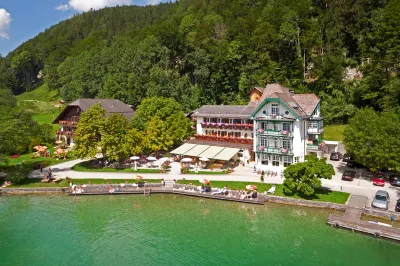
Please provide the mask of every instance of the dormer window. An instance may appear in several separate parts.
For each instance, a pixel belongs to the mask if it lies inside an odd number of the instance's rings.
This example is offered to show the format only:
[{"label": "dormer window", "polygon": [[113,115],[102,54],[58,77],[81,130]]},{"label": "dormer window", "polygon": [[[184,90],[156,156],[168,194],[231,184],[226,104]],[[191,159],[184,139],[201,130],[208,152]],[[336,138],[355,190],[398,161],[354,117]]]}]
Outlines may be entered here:
[{"label": "dormer window", "polygon": [[279,104],[277,103],[272,103],[271,106],[271,114],[274,115],[279,115]]}]

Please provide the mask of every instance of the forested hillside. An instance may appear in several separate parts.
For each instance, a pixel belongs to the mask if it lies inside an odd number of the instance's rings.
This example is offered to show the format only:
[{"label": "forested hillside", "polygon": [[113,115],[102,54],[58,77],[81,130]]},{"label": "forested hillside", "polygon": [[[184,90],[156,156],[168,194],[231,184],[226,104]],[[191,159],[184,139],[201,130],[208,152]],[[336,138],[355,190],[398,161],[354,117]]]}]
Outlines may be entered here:
[{"label": "forested hillside", "polygon": [[79,97],[117,98],[129,104],[138,105],[143,98],[156,96],[173,97],[188,111],[207,103],[224,104],[248,103],[248,90],[254,86],[263,86],[269,82],[280,82],[300,92],[314,92],[322,98],[324,115],[327,123],[344,123],[361,107],[370,106],[379,111],[390,110],[400,111],[400,81],[398,74],[400,59],[400,1],[396,0],[183,0],[172,3],[141,7],[136,6],[107,8],[77,15],[54,26],[23,44],[4,58],[0,58],[0,87],[11,89],[15,95],[32,90],[44,83],[52,90],[58,90],[63,100],[72,101]]}]

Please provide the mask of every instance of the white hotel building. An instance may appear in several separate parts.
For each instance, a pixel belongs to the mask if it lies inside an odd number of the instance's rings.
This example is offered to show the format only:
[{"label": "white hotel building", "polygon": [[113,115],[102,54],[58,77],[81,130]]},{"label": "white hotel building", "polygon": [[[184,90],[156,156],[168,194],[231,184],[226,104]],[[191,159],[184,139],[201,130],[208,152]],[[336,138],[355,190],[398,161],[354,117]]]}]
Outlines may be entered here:
[{"label": "white hotel building", "polygon": [[250,92],[250,101],[248,105],[206,105],[194,111],[192,116],[196,118],[196,135],[171,153],[184,156],[205,157],[210,159],[226,161],[232,160],[240,160],[246,165],[255,161],[258,169],[268,169],[277,167],[281,168],[297,162],[303,162],[306,154],[314,154],[322,158],[325,148],[322,141],[323,125],[323,119],[320,112],[320,99],[314,94],[295,94],[290,90],[278,84],[269,84],[264,88],[253,88]]}]

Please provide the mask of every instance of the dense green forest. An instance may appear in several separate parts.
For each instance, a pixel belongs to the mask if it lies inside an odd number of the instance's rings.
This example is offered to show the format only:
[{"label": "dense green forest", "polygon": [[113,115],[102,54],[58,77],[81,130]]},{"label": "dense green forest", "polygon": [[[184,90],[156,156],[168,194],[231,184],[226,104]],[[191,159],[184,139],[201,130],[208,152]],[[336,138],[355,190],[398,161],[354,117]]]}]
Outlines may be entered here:
[{"label": "dense green forest", "polygon": [[[15,95],[32,90],[45,83],[52,90],[58,90],[63,100],[72,101],[79,97],[117,98],[129,104],[138,105],[143,98],[158,96],[171,97],[181,103],[185,111],[193,110],[203,104],[247,104],[249,88],[272,82],[279,82],[292,88],[297,92],[314,92],[323,99],[323,111],[327,123],[345,123],[361,107],[372,107],[378,111],[392,110],[400,114],[400,81],[398,74],[400,59],[400,1],[395,0],[182,0],[176,2],[144,7],[132,6],[106,8],[77,15],[52,27],[23,44],[0,60],[0,88],[11,89]],[[354,78],[349,78],[347,73],[356,73]]]}]

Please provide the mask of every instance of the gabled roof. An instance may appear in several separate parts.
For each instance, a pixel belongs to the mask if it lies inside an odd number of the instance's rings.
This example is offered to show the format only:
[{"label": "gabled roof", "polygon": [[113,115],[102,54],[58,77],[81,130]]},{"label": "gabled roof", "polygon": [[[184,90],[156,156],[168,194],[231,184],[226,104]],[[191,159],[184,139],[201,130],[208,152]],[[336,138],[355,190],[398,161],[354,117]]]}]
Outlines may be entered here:
[{"label": "gabled roof", "polygon": [[66,113],[66,111],[75,106],[80,108],[82,112],[84,112],[94,105],[94,104],[101,103],[103,108],[107,111],[108,114],[118,113],[122,114],[129,120],[132,118],[135,112],[134,111],[129,105],[127,105],[119,100],[115,99],[77,99],[77,100],[71,103],[67,106],[65,108],[54,120],[53,123],[58,123],[58,122],[62,116]]},{"label": "gabled roof", "polygon": [[[313,94],[298,94],[296,95],[291,93],[289,89],[285,87],[278,83],[272,83],[274,84],[269,84],[264,88],[263,93],[261,97],[262,104],[260,106],[265,104],[266,99],[277,99],[287,106],[288,109],[296,116],[302,119],[308,118],[312,113],[319,102],[319,98]],[[299,99],[299,102],[296,100]]]},{"label": "gabled roof", "polygon": [[262,94],[265,88],[259,87],[255,87],[251,89],[250,92],[254,90],[256,90],[260,92]]},{"label": "gabled roof", "polygon": [[248,118],[251,113],[255,110],[256,106],[252,105],[203,105],[203,106],[196,110],[193,115],[195,117],[214,117],[239,118]]},{"label": "gabled roof", "polygon": [[292,96],[307,115],[311,116],[320,101],[319,97],[318,97],[314,94],[296,94]]},{"label": "gabled roof", "polygon": [[124,103],[117,99],[78,99],[75,101],[68,105],[71,106],[79,106],[83,112],[85,111],[95,104],[100,103],[102,103],[102,107],[109,113],[130,113],[134,112],[133,109]]}]

